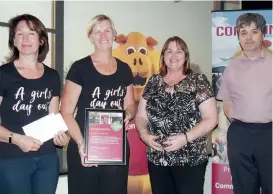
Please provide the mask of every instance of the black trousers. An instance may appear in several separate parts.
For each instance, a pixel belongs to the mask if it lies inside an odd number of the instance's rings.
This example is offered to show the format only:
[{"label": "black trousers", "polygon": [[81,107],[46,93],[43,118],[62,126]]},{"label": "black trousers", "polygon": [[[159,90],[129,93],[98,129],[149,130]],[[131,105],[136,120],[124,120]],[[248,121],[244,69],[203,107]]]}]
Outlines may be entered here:
[{"label": "black trousers", "polygon": [[268,123],[246,123],[238,120],[234,120],[231,124],[228,130],[227,137],[227,141],[228,155],[232,178],[234,194],[260,194],[260,187],[263,194],[272,194],[272,122]]},{"label": "black trousers", "polygon": [[67,157],[68,167],[68,194],[127,194],[128,177],[129,151],[129,145],[127,140],[126,152],[127,150],[127,165],[106,166],[100,165],[97,167],[83,167],[81,163],[80,157],[78,151],[77,144],[71,141],[68,147]]},{"label": "black trousers", "polygon": [[152,194],[203,194],[203,189],[205,177],[205,173],[207,164],[206,162],[196,166],[191,166],[187,165],[183,166],[158,166],[148,162],[148,167],[149,171],[152,190]]}]

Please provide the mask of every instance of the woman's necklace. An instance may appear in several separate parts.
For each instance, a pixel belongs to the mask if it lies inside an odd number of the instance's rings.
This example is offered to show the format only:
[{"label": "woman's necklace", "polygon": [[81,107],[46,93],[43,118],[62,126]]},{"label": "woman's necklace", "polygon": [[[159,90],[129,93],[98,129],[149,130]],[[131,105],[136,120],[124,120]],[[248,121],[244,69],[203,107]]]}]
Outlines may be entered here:
[{"label": "woman's necklace", "polygon": [[168,80],[164,79],[165,85],[166,83],[166,89],[164,90],[172,95],[174,93],[175,89],[175,85],[177,85],[180,81],[184,79],[184,76],[181,80],[181,76],[179,79],[172,79]]},{"label": "woman's necklace", "polygon": [[165,91],[168,93],[173,94],[174,92],[174,85],[169,85],[167,84]]}]

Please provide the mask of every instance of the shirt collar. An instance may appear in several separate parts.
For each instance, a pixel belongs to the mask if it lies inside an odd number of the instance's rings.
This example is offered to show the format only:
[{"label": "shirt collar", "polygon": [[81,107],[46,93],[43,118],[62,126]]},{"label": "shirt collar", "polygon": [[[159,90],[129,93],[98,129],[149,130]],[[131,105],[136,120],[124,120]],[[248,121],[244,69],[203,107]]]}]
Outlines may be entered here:
[{"label": "shirt collar", "polygon": [[242,61],[250,61],[248,60],[253,61],[257,61],[261,59],[264,59],[265,57],[265,50],[264,47],[261,51],[259,56],[254,60],[249,59],[245,53],[243,52],[245,51],[242,51],[241,56]]}]

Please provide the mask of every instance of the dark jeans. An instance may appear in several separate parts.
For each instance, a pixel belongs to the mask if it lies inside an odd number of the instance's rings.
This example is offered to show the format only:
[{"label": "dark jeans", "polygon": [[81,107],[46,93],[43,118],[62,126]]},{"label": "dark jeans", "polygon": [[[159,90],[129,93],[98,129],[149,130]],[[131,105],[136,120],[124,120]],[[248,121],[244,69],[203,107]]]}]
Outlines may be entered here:
[{"label": "dark jeans", "polygon": [[0,193],[3,194],[55,194],[59,175],[59,166],[58,157],[56,153],[52,154],[47,154],[35,157],[16,158],[0,160]]},{"label": "dark jeans", "polygon": [[234,194],[259,194],[261,188],[263,194],[272,194],[272,123],[245,123],[241,121],[235,120],[231,124],[228,130],[227,137],[227,141],[228,155],[232,178],[232,181],[234,189]]},{"label": "dark jeans", "polygon": [[206,162],[196,166],[191,166],[187,165],[183,166],[158,166],[148,162],[148,167],[149,171],[152,190],[152,194],[203,194],[203,189],[205,177],[205,173],[207,162]]},{"label": "dark jeans", "polygon": [[100,165],[97,167],[83,167],[81,163],[80,156],[79,156],[77,144],[75,144],[73,140],[69,142],[67,155],[68,169],[68,194],[127,194],[128,176],[129,154],[129,145],[127,140],[127,165]]}]

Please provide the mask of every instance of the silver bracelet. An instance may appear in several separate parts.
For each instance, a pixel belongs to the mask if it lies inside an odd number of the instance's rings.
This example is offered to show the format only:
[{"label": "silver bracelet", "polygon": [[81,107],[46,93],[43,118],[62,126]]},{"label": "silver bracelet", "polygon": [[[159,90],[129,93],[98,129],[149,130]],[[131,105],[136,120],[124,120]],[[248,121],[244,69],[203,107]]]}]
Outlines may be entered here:
[{"label": "silver bracelet", "polygon": [[82,140],[78,142],[77,141],[78,148],[83,144],[83,140]]}]

